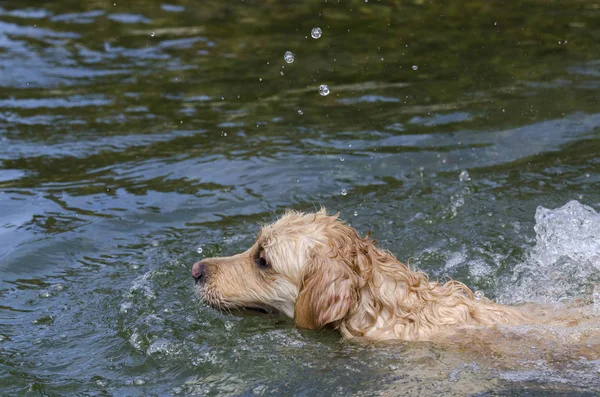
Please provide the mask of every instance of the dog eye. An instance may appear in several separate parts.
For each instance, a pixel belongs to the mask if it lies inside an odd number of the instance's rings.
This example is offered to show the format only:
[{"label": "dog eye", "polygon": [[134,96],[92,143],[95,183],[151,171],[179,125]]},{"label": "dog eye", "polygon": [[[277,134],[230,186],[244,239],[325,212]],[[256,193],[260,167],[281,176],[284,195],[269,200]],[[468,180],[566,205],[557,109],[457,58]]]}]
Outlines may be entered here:
[{"label": "dog eye", "polygon": [[261,249],[257,254],[254,259],[256,265],[261,268],[269,268],[270,266],[265,257],[265,254],[263,249]]}]

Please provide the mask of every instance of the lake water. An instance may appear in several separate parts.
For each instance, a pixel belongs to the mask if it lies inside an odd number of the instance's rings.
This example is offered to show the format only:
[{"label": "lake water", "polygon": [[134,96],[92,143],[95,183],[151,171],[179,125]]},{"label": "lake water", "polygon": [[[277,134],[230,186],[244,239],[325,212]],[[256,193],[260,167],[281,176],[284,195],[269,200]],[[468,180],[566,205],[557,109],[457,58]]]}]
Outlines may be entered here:
[{"label": "lake water", "polygon": [[[209,309],[195,297],[190,265],[204,257],[237,253],[252,243],[261,222],[274,220],[287,208],[309,211],[324,205],[364,234],[371,230],[378,243],[436,278],[450,276],[505,303],[592,301],[592,290],[600,281],[600,1],[555,2],[526,0],[509,4],[499,1],[252,1],[38,1],[4,0],[0,10],[0,395],[162,396],[167,395],[480,395],[597,395],[600,389],[600,361],[580,357],[548,358],[511,367],[485,357],[424,343],[364,344],[342,341],[334,331],[309,332],[296,329],[287,318],[234,316]],[[317,40],[310,36],[315,26],[323,32]],[[319,85],[328,85],[329,95],[319,95]],[[294,63],[285,61],[286,50],[294,54]]]}]

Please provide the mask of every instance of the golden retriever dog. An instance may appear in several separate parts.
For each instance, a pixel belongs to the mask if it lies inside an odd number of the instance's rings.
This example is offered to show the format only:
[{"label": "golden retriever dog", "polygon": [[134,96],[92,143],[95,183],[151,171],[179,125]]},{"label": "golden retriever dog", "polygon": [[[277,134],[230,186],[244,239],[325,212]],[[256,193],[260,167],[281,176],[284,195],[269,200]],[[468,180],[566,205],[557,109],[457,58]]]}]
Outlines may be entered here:
[{"label": "golden retriever dog", "polygon": [[374,241],[368,237],[360,237],[354,229],[340,221],[337,215],[329,217],[324,210],[308,214],[290,211],[274,223],[263,227],[254,245],[244,252],[233,256],[205,259],[193,265],[192,271],[198,295],[211,306],[220,309],[257,309],[267,312],[280,312],[294,319],[297,326],[307,329],[319,329],[328,325],[338,330],[346,338],[359,338],[378,341],[387,340],[422,341],[438,340],[468,328],[506,324],[515,325],[527,322],[524,316],[515,308],[497,304],[485,298],[477,299],[469,288],[460,282],[452,280],[444,283],[430,281],[423,272],[410,269],[387,251],[377,248]]}]

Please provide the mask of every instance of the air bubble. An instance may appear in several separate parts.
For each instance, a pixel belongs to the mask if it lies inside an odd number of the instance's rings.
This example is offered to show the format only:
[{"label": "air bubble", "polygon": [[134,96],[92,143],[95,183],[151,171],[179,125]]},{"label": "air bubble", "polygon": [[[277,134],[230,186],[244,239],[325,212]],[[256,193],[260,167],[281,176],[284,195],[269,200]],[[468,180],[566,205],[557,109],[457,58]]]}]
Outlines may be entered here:
[{"label": "air bubble", "polygon": [[299,108],[298,113],[299,115],[303,115],[304,114],[302,110],[300,109]]},{"label": "air bubble", "polygon": [[340,157],[340,161],[343,161],[341,162],[345,161],[345,158],[344,157]]},{"label": "air bubble", "polygon": [[318,39],[322,36],[322,32],[321,28],[317,27],[316,27],[312,29],[311,33],[311,37],[314,39]]},{"label": "air bubble", "polygon": [[284,55],[284,60],[288,63],[293,63],[295,59],[294,54],[290,51],[286,51]]},{"label": "air bubble", "polygon": [[151,37],[155,37],[155,32],[152,32],[151,35]]},{"label": "air bubble", "polygon": [[325,96],[329,95],[330,91],[328,86],[324,84],[323,84],[319,86],[319,92],[321,96]]},{"label": "air bubble", "polygon": [[203,253],[203,249],[200,245],[200,247],[198,247],[196,251],[200,254]]},{"label": "air bubble", "polygon": [[49,298],[53,295],[48,291],[42,291],[39,295],[40,298]]},{"label": "air bubble", "polygon": [[347,195],[347,191],[346,189],[342,189],[340,193],[341,193],[341,195],[345,196]]},{"label": "air bubble", "polygon": [[479,301],[483,299],[485,295],[484,294],[482,291],[475,291],[474,294],[475,300],[477,300]]},{"label": "air bubble", "polygon": [[354,216],[358,216],[358,212],[356,211],[354,211],[353,214]]},{"label": "air bubble", "polygon": [[412,68],[414,71],[418,70],[418,66],[417,65],[413,65]]}]

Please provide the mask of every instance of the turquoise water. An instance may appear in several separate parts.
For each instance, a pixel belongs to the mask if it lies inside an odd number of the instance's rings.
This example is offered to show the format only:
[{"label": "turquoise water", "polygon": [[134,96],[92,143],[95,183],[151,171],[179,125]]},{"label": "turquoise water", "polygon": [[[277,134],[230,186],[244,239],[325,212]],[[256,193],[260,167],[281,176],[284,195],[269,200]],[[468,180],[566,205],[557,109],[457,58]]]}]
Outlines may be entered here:
[{"label": "turquoise water", "polygon": [[[5,0],[0,6],[0,392],[4,395],[387,395],[547,395],[594,395],[600,389],[598,361],[568,358],[510,368],[483,357],[451,351],[433,344],[364,345],[341,341],[335,331],[303,332],[284,318],[234,316],[209,309],[195,297],[190,265],[204,257],[237,253],[252,243],[261,222],[273,220],[287,208],[309,211],[324,205],[364,234],[371,230],[379,245],[428,272],[433,278],[449,276],[504,302],[590,299],[594,283],[600,283],[599,230],[576,225],[596,224],[600,203],[600,65],[600,2],[521,1],[510,6],[498,1],[436,2],[414,1],[309,1],[298,3],[271,1],[78,2],[66,0],[51,2]],[[538,205],[549,209],[551,218],[535,217]],[[320,39],[310,37],[314,26],[323,30]],[[318,94],[321,83],[329,86],[328,96]],[[294,53],[294,63],[284,61],[286,50]],[[542,275],[540,283],[531,283],[531,274]]]}]

